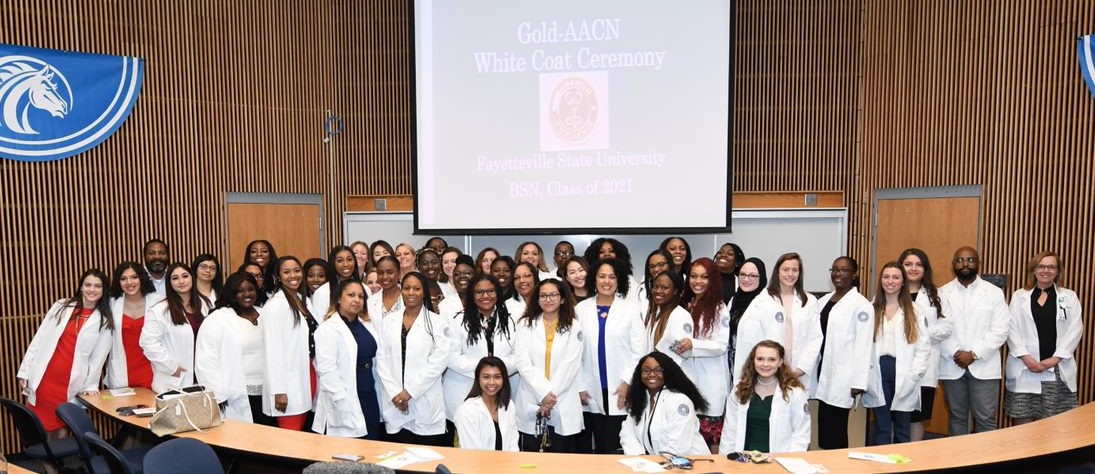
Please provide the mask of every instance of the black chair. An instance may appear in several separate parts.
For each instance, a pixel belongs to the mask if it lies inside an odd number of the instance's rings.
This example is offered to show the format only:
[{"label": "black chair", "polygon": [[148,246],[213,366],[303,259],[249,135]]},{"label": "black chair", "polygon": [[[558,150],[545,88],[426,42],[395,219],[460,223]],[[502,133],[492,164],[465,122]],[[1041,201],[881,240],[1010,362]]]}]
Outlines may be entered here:
[{"label": "black chair", "polygon": [[[56,408],[56,415],[62,420],[72,433],[78,444],[80,457],[91,474],[111,474],[112,471],[105,460],[93,453],[90,446],[85,442],[85,435],[90,433],[99,436],[92,420],[81,406],[67,401]],[[129,466],[130,472],[143,473],[143,459],[148,451],[146,447],[118,452]]]},{"label": "black chair", "polygon": [[11,399],[0,397],[0,403],[11,418],[19,434],[24,453],[27,457],[49,463],[59,468],[61,459],[79,454],[78,441],[72,437],[63,438],[55,440],[49,440],[40,419],[29,409],[22,404]]},{"label": "black chair", "polygon": [[443,464],[438,464],[435,469],[435,474],[452,474],[452,471]]},{"label": "black chair", "polygon": [[100,454],[92,458],[92,473],[105,472],[115,474],[136,474],[143,471],[133,469],[134,467],[125,457],[121,452],[108,442],[104,440],[97,434],[93,432],[88,432],[83,435],[84,441],[95,452]]},{"label": "black chair", "polygon": [[144,471],[157,474],[163,474],[224,473],[224,469],[212,448],[198,440],[187,438],[176,438],[160,444],[152,448],[144,458]]}]

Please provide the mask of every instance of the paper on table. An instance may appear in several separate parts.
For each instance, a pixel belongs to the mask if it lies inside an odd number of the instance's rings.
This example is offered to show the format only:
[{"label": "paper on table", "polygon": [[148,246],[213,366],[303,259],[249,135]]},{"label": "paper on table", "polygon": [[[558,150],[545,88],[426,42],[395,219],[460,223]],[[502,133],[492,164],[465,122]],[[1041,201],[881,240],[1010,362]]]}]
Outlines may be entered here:
[{"label": "paper on table", "polygon": [[819,468],[820,466],[812,464],[802,458],[776,457],[775,460],[788,471],[794,474],[813,474],[827,471]]},{"label": "paper on table", "polygon": [[660,464],[641,457],[632,457],[628,458],[623,458],[618,460],[618,462],[630,468],[635,472],[644,472],[648,473],[665,472],[665,469]]},{"label": "paper on table", "polygon": [[383,460],[377,463],[377,464],[394,469],[399,469],[408,465],[428,461],[434,461],[444,459],[443,455],[427,447],[415,446],[417,447],[408,447],[406,452]]},{"label": "paper on table", "polygon": [[135,389],[128,387],[123,388],[113,389],[108,390],[111,396],[118,397],[131,396],[136,395]]},{"label": "paper on table", "polygon": [[444,456],[437,452],[427,447],[421,446],[416,446],[414,447],[406,447],[407,451],[424,461],[429,460],[437,460],[444,459]]}]

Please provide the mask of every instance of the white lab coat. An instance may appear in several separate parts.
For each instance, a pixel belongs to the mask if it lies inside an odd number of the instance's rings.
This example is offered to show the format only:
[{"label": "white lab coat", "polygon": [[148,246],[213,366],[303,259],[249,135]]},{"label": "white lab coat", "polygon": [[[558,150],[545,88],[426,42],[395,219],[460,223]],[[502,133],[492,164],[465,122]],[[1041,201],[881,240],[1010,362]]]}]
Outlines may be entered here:
[{"label": "white lab coat", "polygon": [[442,302],[447,300],[454,299],[459,302],[459,296],[454,286],[451,282],[439,282],[439,286],[441,290],[441,293],[443,296]]},{"label": "white lab coat", "polygon": [[[630,416],[621,423],[620,442],[625,455],[633,456],[640,455],[657,455],[662,452],[668,452],[682,456],[691,456],[710,455],[710,449],[700,433],[700,425],[692,401],[684,394],[663,388],[653,399],[646,392],[647,404],[640,419],[636,420]],[[653,413],[649,410],[653,403]]]},{"label": "white lab coat", "polygon": [[583,347],[583,335],[580,321],[574,321],[570,329],[562,333],[556,332],[551,349],[550,370],[550,379],[545,376],[544,368],[546,349],[545,329],[542,318],[538,314],[531,327],[522,322],[517,323],[518,369],[523,380],[515,398],[519,430],[524,433],[535,434],[536,415],[542,400],[550,393],[555,393],[557,400],[555,408],[551,411],[548,423],[559,435],[566,436],[576,434],[583,429],[582,407],[579,395],[580,376]]},{"label": "white lab coat", "polygon": [[[122,329],[124,314],[124,296],[111,299],[111,310],[114,324],[114,328],[109,358],[106,368],[104,384],[107,388],[120,388],[129,386],[127,359],[122,339]],[[162,299],[154,293],[143,296],[145,312],[143,316],[147,316],[153,305]],[[147,325],[148,319],[143,322]]]},{"label": "white lab coat", "polygon": [[585,411],[595,414],[618,416],[627,415],[626,409],[618,408],[616,401],[618,387],[621,383],[630,384],[634,371],[646,345],[645,329],[643,325],[642,312],[634,301],[617,294],[610,305],[605,327],[605,342],[606,375],[608,394],[608,405],[606,413],[601,394],[601,387],[599,363],[599,319],[597,307],[596,296],[589,298],[576,305],[575,312],[585,337],[583,350],[581,379],[578,383],[590,396]]},{"label": "white lab coat", "polygon": [[[916,319],[919,336],[915,343],[908,343],[904,329],[904,318],[908,316],[899,308],[891,323],[897,326],[895,334],[895,379],[894,398],[889,411],[908,412],[919,410],[921,406],[920,393],[921,380],[926,372],[931,348],[930,340],[922,317],[916,314],[910,316]],[[864,396],[864,405],[868,407],[879,407],[885,405],[885,395],[882,383],[880,366],[878,360],[882,353],[882,330],[880,326],[878,339],[873,346],[871,378],[867,392]],[[914,310],[919,311],[919,307],[914,304]]]},{"label": "white lab coat", "polygon": [[[107,328],[100,329],[102,315],[95,309],[81,326],[77,336],[67,392],[67,400],[75,403],[75,395],[82,391],[95,391],[99,389],[100,375],[111,346],[112,336]],[[66,304],[63,298],[55,302],[46,314],[29,345],[17,373],[17,378],[27,380],[29,392],[27,403],[32,405],[36,404],[36,392],[62,335],[75,308],[75,303]],[[114,328],[115,333],[121,328]]]},{"label": "white lab coat", "polygon": [[[687,375],[691,376],[703,396],[708,402],[707,412],[699,412],[699,414],[712,417],[723,416],[728,387],[730,383],[730,373],[726,358],[728,349],[730,329],[730,319],[727,306],[720,304],[716,321],[716,327],[712,328],[706,339],[692,337],[692,318],[690,314],[689,326],[680,329],[692,343],[692,349],[684,354],[682,368]],[[704,330],[702,320],[697,323],[698,333],[702,334]],[[667,337],[663,337],[663,345],[670,341]]]},{"label": "white lab coat", "polygon": [[504,301],[504,303],[509,313],[515,320],[519,320],[523,316],[527,306],[527,302],[518,294],[514,293],[512,297]]},{"label": "white lab coat", "polygon": [[[1037,374],[1030,372],[1020,358],[1025,355],[1030,355],[1041,361],[1038,337],[1031,310],[1031,290],[1021,289],[1013,293],[1010,308],[1010,328],[1007,340],[1009,349],[1006,365],[1007,376],[1005,384],[1007,390],[1014,393],[1041,393],[1041,384]],[[1077,392],[1077,366],[1073,355],[1083,333],[1082,311],[1081,304],[1076,294],[1071,290],[1055,286],[1058,301],[1046,303],[1056,305],[1056,348],[1053,355],[1061,359],[1054,370],[1059,371],[1061,378],[1072,392]]]},{"label": "white lab coat", "polygon": [[[263,309],[263,317],[258,321],[262,332],[265,351],[264,391],[271,395],[263,397],[262,410],[267,416],[290,416],[308,412],[314,408],[313,398],[311,393],[309,341],[309,329],[303,313],[294,317],[287,297],[293,297],[279,290],[268,300]],[[280,412],[275,409],[274,397],[278,394],[286,394],[288,400],[285,412]]]},{"label": "white lab coat", "polygon": [[[458,407],[465,401],[473,385],[475,369],[481,359],[488,355],[486,342],[482,333],[474,345],[467,345],[468,332],[463,323],[464,312],[459,312],[454,318],[446,319],[449,327],[445,334],[451,339],[452,353],[442,379],[447,419],[453,420]],[[516,393],[520,383],[520,376],[517,369],[516,320],[510,315],[507,335],[502,332],[500,327],[496,327],[493,339],[494,355],[502,360],[508,372],[511,386],[511,393]],[[496,313],[493,317],[498,317]]]},{"label": "white lab coat", "polygon": [[[496,443],[495,432],[492,418],[489,411],[481,397],[467,398],[455,411],[454,423],[458,432],[460,448],[479,450],[494,450]],[[499,428],[502,438],[502,451],[519,451],[518,443],[519,437],[516,412],[512,399],[508,408],[498,407],[498,420]]]},{"label": "white lab coat", "polygon": [[[742,368],[754,346],[759,342],[767,339],[783,344],[785,336],[783,306],[780,298],[761,292],[753,301],[746,310],[739,322],[736,343],[734,367],[735,379],[740,376]],[[793,311],[791,317],[794,323],[794,339],[792,347],[791,368],[801,370],[807,375],[799,378],[809,391],[812,377],[821,348],[823,338],[820,327],[820,319],[816,298],[807,292],[807,299],[804,306],[800,298],[796,295],[792,304]]]},{"label": "white lab coat", "polygon": [[[334,314],[329,318],[322,322],[314,335],[316,346],[317,397],[312,431],[338,437],[358,438],[369,434],[357,390],[357,344],[349,328],[340,315]],[[380,339],[373,321],[363,322],[367,329],[379,343]],[[377,381],[375,359],[374,357],[372,370]]]},{"label": "white lab coat", "polygon": [[402,297],[398,297],[390,309],[385,310],[383,303],[383,289],[369,297],[366,303],[366,308],[367,312],[373,320],[380,322],[385,319],[389,314],[402,314],[404,307]]},{"label": "white lab coat", "polygon": [[[769,420],[769,451],[774,453],[789,452],[804,452],[808,449],[811,439],[811,422],[808,401],[805,391],[799,388],[792,388],[788,400],[784,399],[778,383],[773,398]],[[725,417],[719,447],[719,454],[744,451],[747,417],[750,401],[743,404],[738,402],[737,397],[732,394],[727,399]]]},{"label": "white lab coat", "polygon": [[445,321],[450,321],[457,317],[457,314],[464,311],[464,306],[459,297],[454,297],[452,298],[444,298],[438,305],[438,313]]},{"label": "white lab coat", "polygon": [[[407,334],[407,355],[405,375],[402,356],[401,335],[404,312],[400,310],[382,317],[380,334],[382,338],[377,358],[378,372],[383,391],[380,395],[381,411],[388,433],[393,434],[405,428],[418,435],[439,435],[445,432],[444,402],[441,378],[452,352],[451,339],[445,332],[450,331],[449,324],[423,306]],[[407,413],[402,412],[390,400],[404,389],[411,396]]]},{"label": "white lab coat", "polygon": [[[227,402],[228,406],[224,414],[225,418],[251,422],[252,419],[242,359],[242,347],[239,335],[237,320],[241,319],[231,307],[216,309],[203,321],[196,341],[195,354],[195,375],[202,385],[213,391],[218,403]],[[263,308],[255,307],[259,314],[260,322],[264,313]],[[264,396],[266,391],[264,383]]]},{"label": "white lab coat", "polygon": [[[820,357],[822,361],[821,372],[812,370],[814,392],[810,398],[816,398],[832,406],[848,409],[852,408],[854,400],[850,393],[852,389],[867,390],[870,376],[874,327],[874,309],[872,303],[859,293],[856,288],[852,288],[830,310],[826,335],[824,339],[824,355]],[[827,304],[835,293],[829,293],[818,301],[817,308],[822,308]]]},{"label": "white lab coat", "polygon": [[978,277],[966,288],[955,279],[940,288],[940,296],[944,301],[945,315],[953,325],[953,331],[950,337],[941,342],[939,376],[943,380],[954,380],[959,378],[966,372],[953,361],[954,354],[959,350],[972,350],[978,357],[967,369],[976,378],[982,380],[1001,378],[1002,374],[1000,355],[1000,348],[1006,342],[1010,321],[1010,314],[1002,290]]},{"label": "white lab coat", "polygon": [[[332,286],[331,282],[326,282],[309,295],[305,300],[306,305],[310,313],[318,320],[323,320],[326,316],[327,312],[330,307],[330,301]],[[368,292],[368,287],[365,285],[365,291]]]},{"label": "white lab coat", "polygon": [[[926,331],[931,345],[931,350],[929,354],[927,371],[921,381],[921,386],[935,389],[938,385],[939,373],[940,344],[952,334],[953,326],[946,312],[941,319],[938,311],[930,302],[926,289],[921,287],[914,302],[917,306],[918,315],[920,315],[922,324],[926,327]],[[941,298],[940,305],[945,303]]]},{"label": "white lab coat", "polygon": [[657,350],[667,355],[677,363],[691,380],[696,384],[696,378],[692,368],[692,364],[685,364],[685,358],[670,349],[673,344],[685,338],[691,339],[693,337],[692,330],[692,319],[690,314],[684,307],[676,306],[670,313],[662,337],[659,341],[654,341],[654,334],[656,327],[647,329],[646,336],[647,341],[643,355]]},{"label": "white lab coat", "polygon": [[[195,341],[194,330],[188,320],[181,325],[177,325],[172,322],[167,300],[160,300],[146,311],[145,323],[139,342],[145,356],[151,363],[153,370],[152,390],[157,393],[193,385],[195,380]],[[203,301],[200,315],[205,319],[208,310]],[[177,377],[173,375],[179,366],[185,370]]]}]

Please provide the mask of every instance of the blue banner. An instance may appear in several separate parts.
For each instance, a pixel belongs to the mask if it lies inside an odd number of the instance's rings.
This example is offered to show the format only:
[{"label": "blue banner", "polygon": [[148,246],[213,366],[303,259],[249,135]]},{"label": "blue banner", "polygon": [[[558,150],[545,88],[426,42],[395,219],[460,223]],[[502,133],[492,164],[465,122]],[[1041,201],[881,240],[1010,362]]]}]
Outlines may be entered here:
[{"label": "blue banner", "polygon": [[67,158],[93,148],[114,134],[130,114],[138,96],[143,81],[144,61],[137,58],[61,51],[0,44],[0,157],[22,161],[41,162]]},{"label": "blue banner", "polygon": [[1082,73],[1090,93],[1095,97],[1095,35],[1086,35],[1078,38],[1077,42],[1078,48],[1078,57]]}]

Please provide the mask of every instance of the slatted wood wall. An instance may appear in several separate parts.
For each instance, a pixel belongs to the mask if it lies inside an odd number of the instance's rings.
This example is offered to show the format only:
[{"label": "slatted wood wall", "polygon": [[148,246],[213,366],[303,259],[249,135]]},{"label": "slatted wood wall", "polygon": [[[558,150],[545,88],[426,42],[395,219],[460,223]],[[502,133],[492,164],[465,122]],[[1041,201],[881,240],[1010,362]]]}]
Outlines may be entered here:
[{"label": "slatted wood wall", "polygon": [[[341,214],[346,194],[410,194],[410,98],[406,2],[352,0],[141,2],[8,0],[0,4],[0,43],[143,57],[148,62],[145,84],[133,115],[111,140],[83,155],[56,163],[28,164],[0,160],[3,205],[0,254],[0,395],[16,397],[15,369],[48,302],[73,292],[76,276],[88,266],[108,268],[125,259],[138,259],[141,243],[153,236],[169,241],[173,257],[187,258],[205,250],[227,255],[224,192],[317,193],[326,196],[327,244],[341,240]],[[1042,2],[858,0],[818,2],[803,0],[739,0],[737,9],[734,134],[734,191],[842,190],[850,213],[850,254],[869,262],[873,190],[880,188],[984,184],[983,271],[1020,278],[1023,261],[1042,248],[1061,251],[1069,266],[1068,285],[1078,291],[1089,312],[1095,311],[1094,239],[1090,237],[1095,186],[1095,99],[1085,90],[1076,63],[1074,38],[1095,31],[1095,1],[1055,0]],[[1095,401],[1095,324],[1090,324],[1078,355],[1081,368],[1081,402]],[[346,131],[325,145],[322,125],[329,110],[343,118]],[[7,420],[0,424],[0,446],[15,449]]]}]

